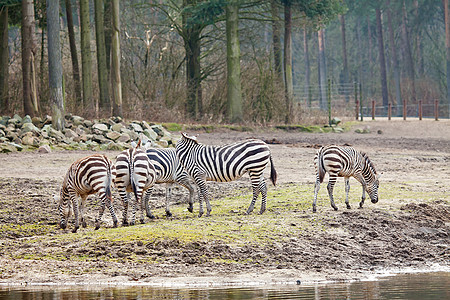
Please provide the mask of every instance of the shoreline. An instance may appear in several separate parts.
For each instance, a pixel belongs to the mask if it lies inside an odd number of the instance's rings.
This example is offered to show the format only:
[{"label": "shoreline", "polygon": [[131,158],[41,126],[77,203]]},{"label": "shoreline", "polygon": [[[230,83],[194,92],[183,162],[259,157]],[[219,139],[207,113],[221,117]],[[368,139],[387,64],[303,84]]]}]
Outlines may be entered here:
[{"label": "shoreline", "polygon": [[[131,281],[126,278],[111,281],[105,278],[95,282],[89,281],[65,281],[61,283],[51,282],[4,282],[0,281],[0,288],[69,288],[78,287],[89,288],[100,287],[107,288],[116,287],[120,288],[135,287],[141,287],[170,289],[225,288],[246,288],[250,287],[255,288],[271,286],[272,287],[309,286],[335,284],[348,284],[356,282],[378,281],[383,278],[409,274],[437,273],[441,272],[450,274],[450,266],[435,264],[425,268],[413,268],[409,267],[375,271],[364,273],[358,279],[354,278],[333,280],[322,278],[305,277],[299,276],[302,280],[298,279],[290,280],[286,278],[259,280],[254,281],[245,279],[254,278],[262,275],[254,273],[238,274],[235,276],[215,276],[169,277],[156,277],[149,281]],[[264,273],[262,277],[268,277]]]}]

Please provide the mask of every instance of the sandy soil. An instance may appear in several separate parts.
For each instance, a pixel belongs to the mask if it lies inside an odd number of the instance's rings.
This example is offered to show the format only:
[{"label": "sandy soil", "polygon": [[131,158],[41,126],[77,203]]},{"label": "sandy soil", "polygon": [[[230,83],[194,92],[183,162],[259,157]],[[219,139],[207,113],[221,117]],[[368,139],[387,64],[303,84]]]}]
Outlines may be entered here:
[{"label": "sandy soil", "polygon": [[[173,240],[122,245],[113,241],[84,246],[73,242],[64,242],[64,236],[69,234],[57,228],[58,217],[52,195],[56,192],[69,165],[76,159],[91,154],[86,151],[63,151],[41,154],[36,152],[0,154],[0,284],[45,283],[147,284],[168,286],[185,285],[252,284],[307,282],[326,280],[344,280],[359,279],[384,270],[421,269],[443,269],[449,271],[450,195],[450,120],[437,121],[371,121],[358,124],[350,132],[317,134],[271,130],[248,132],[218,131],[211,133],[199,133],[199,142],[220,145],[251,137],[262,139],[269,142],[278,174],[278,186],[297,185],[310,187],[311,193],[300,196],[312,199],[314,179],[313,157],[317,147],[327,144],[347,144],[367,152],[379,172],[383,173],[381,184],[398,187],[406,197],[396,197],[394,190],[387,199],[380,192],[380,203],[374,204],[367,201],[364,209],[346,210],[341,197],[336,202],[340,210],[336,212],[330,208],[324,183],[320,192],[318,213],[314,214],[309,210],[293,209],[292,213],[297,219],[320,220],[321,228],[267,244],[238,246],[219,240],[211,242],[197,241],[185,244]],[[248,188],[248,178],[229,184],[209,183],[215,198]],[[98,256],[96,260],[81,261],[49,258],[47,254],[61,247],[72,253]],[[181,188],[174,191],[180,200],[176,205],[186,201],[188,195]],[[148,264],[143,261],[150,255],[156,255],[162,258],[158,263]],[[162,206],[164,191],[163,187],[157,187],[155,195]],[[353,131],[357,128],[369,128],[372,133],[358,134]],[[97,207],[89,207],[88,218],[94,218]],[[103,258],[113,252],[120,259],[108,260]],[[352,189],[360,192],[360,186],[352,179]],[[106,213],[105,227],[111,226],[110,216]],[[217,262],[216,257],[240,263]],[[339,180],[335,190],[343,189],[343,180]],[[103,152],[113,159],[117,152]],[[92,231],[92,227],[83,230]]]}]

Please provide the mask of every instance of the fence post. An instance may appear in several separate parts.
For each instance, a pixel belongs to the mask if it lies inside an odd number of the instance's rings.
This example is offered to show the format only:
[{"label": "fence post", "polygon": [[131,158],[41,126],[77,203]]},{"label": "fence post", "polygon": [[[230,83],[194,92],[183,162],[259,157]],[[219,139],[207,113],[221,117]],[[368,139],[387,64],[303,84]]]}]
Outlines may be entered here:
[{"label": "fence post", "polygon": [[439,101],[437,100],[435,100],[434,111],[435,109],[435,120],[438,121],[439,111],[439,104],[438,106]]},{"label": "fence post", "polygon": [[391,103],[388,103],[388,119],[390,122],[391,118],[392,107]]},{"label": "fence post", "polygon": [[363,84],[359,83],[359,99],[360,113],[361,121],[363,121],[363,109],[362,92],[362,85]]},{"label": "fence post", "polygon": [[422,100],[419,100],[419,120],[422,120]]},{"label": "fence post", "polygon": [[327,96],[328,112],[328,118],[329,124],[331,127],[331,79],[328,79],[328,83]]},{"label": "fence post", "polygon": [[358,89],[357,84],[358,83],[354,82],[354,89],[355,105],[355,117],[357,121],[359,118],[359,108],[358,93]]},{"label": "fence post", "polygon": [[406,117],[407,110],[406,105],[406,99],[403,99],[403,120],[406,120],[407,115]]},{"label": "fence post", "polygon": [[308,105],[311,109],[312,97],[312,90],[310,85],[308,88]]},{"label": "fence post", "polygon": [[375,120],[375,100],[372,100],[372,120]]}]

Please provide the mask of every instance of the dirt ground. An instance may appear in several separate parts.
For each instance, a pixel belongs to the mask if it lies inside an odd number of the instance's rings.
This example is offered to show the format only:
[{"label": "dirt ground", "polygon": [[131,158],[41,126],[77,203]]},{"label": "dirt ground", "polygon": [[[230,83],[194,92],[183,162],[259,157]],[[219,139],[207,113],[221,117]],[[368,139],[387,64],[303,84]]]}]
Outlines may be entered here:
[{"label": "dirt ground", "polygon": [[[309,201],[306,209],[291,208],[294,219],[315,222],[320,225],[282,239],[259,244],[252,243],[235,245],[224,240],[200,240],[184,243],[173,240],[143,241],[137,239],[125,245],[108,239],[100,243],[89,243],[92,226],[81,230],[80,240],[64,239],[73,234],[58,228],[57,206],[52,197],[57,191],[65,173],[72,162],[91,153],[87,151],[54,151],[48,154],[33,152],[0,154],[0,284],[47,283],[146,284],[167,286],[188,285],[253,284],[286,283],[360,279],[380,272],[417,269],[428,270],[438,269],[450,271],[450,185],[450,120],[389,121],[380,120],[359,123],[346,133],[315,133],[289,132],[269,129],[250,132],[239,132],[223,130],[210,133],[194,132],[201,143],[221,145],[248,138],[259,138],[269,142],[278,176],[278,184],[276,188],[269,184],[269,190],[293,186],[305,187],[311,192],[298,196]],[[311,212],[314,181],[313,157],[317,147],[327,144],[348,144],[367,153],[382,176],[380,180],[380,201],[376,205],[367,200],[364,209],[356,209],[361,186],[351,179],[352,190],[355,194],[351,210],[345,209],[343,198],[343,179],[339,180],[335,189],[336,200],[339,210],[335,212],[330,207],[325,183],[321,186],[317,214]],[[248,191],[248,176],[233,183],[208,183],[212,193],[216,199],[232,194],[240,190]],[[186,204],[187,192],[176,188],[174,207]],[[154,195],[159,201],[157,207],[163,207],[164,187],[158,186]],[[275,213],[268,198],[268,212],[258,217],[263,224],[266,215]],[[105,230],[112,230],[110,216],[105,211]],[[52,252],[62,250],[68,253],[67,258],[53,257]],[[91,223],[98,208],[92,204],[88,212]],[[354,132],[356,128],[369,129],[371,133],[359,134]],[[113,159],[118,152],[103,152]],[[159,257],[148,263],[148,256]],[[74,254],[80,259],[69,259]],[[214,220],[214,202],[211,220]],[[297,226],[295,222],[285,226]]]}]

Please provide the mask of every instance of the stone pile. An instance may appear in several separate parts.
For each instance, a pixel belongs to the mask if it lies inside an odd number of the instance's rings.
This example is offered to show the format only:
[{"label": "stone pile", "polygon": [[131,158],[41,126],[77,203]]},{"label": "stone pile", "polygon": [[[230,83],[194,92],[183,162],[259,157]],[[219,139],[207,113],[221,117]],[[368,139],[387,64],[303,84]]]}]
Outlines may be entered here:
[{"label": "stone pile", "polygon": [[72,115],[68,115],[64,118],[66,122],[64,131],[55,130],[52,126],[51,116],[47,116],[43,119],[38,117],[30,118],[28,115],[23,118],[15,114],[12,118],[8,116],[0,117],[0,152],[10,152],[39,149],[43,151],[48,151],[52,148],[56,149],[105,150],[121,150],[129,148],[131,142],[140,139],[143,143],[152,142],[153,147],[165,147],[174,146],[176,142],[168,131],[160,124],[155,124],[144,121],[137,121],[125,122],[121,117],[113,117],[108,119],[96,120],[88,120],[78,116]]}]

